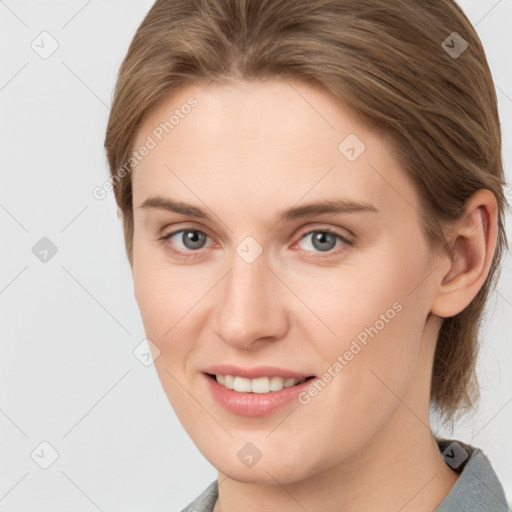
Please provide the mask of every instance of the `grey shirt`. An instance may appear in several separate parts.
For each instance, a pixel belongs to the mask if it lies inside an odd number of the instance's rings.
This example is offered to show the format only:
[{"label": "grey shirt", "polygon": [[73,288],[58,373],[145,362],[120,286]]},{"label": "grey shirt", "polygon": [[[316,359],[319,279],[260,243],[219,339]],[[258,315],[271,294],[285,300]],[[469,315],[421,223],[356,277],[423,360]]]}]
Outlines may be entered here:
[{"label": "grey shirt", "polygon": [[[458,441],[436,438],[440,450],[447,464],[460,475],[455,485],[434,512],[509,512],[503,488],[497,476],[488,459],[481,450],[470,445]],[[180,512],[212,512],[218,497],[218,483],[216,479],[192,502]]]}]

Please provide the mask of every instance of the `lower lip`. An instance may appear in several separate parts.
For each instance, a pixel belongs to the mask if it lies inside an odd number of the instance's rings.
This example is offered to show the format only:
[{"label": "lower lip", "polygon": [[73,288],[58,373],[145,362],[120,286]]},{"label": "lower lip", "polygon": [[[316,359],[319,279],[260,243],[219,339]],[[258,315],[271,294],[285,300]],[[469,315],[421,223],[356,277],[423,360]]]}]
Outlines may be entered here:
[{"label": "lower lip", "polygon": [[238,392],[220,385],[215,378],[212,378],[205,374],[209,388],[217,402],[230,412],[245,416],[264,416],[272,413],[295,398],[309,386],[315,379],[309,379],[297,385],[288,387],[278,391],[271,391],[268,393],[256,393]]}]

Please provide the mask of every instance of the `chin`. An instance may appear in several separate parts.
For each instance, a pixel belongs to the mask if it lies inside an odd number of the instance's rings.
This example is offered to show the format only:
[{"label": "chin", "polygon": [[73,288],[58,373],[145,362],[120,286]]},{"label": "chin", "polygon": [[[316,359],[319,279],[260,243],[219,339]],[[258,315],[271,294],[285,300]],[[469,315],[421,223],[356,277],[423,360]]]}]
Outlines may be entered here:
[{"label": "chin", "polygon": [[275,485],[277,482],[283,485],[287,485],[304,479],[307,475],[297,472],[296,469],[291,472],[279,467],[274,467],[270,469],[262,465],[259,467],[254,466],[253,468],[236,468],[230,467],[228,463],[226,466],[216,466],[219,471],[229,477],[229,478],[238,482],[262,485]]},{"label": "chin", "polygon": [[239,482],[264,485],[275,485],[277,481],[281,484],[290,484],[304,479],[314,473],[314,469],[310,466],[304,467],[304,456],[297,450],[295,455],[291,453],[287,449],[288,454],[284,453],[278,449],[273,449],[271,453],[266,458],[263,453],[261,458],[252,464],[249,462],[243,463],[244,455],[240,454],[241,461],[236,453],[233,457],[226,457],[226,452],[205,455],[211,464],[219,471],[230,478]]}]

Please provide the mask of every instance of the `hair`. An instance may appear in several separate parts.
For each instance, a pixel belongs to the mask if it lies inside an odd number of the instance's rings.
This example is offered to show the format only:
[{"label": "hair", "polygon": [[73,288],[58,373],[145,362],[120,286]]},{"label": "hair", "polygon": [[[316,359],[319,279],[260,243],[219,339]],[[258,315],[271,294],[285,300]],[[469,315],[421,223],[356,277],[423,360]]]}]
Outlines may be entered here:
[{"label": "hair", "polygon": [[[509,206],[505,197],[500,125],[496,93],[484,49],[474,28],[459,6],[450,0],[263,0],[156,0],[135,33],[119,71],[106,133],[105,146],[116,202],[122,213],[126,251],[131,266],[134,227],[131,176],[133,147],[138,128],[156,103],[186,85],[204,83],[236,84],[239,80],[293,79],[320,86],[390,139],[390,149],[419,192],[422,228],[430,249],[451,251],[442,229],[464,216],[466,199],[479,189],[489,189],[497,199],[497,244],[489,272],[481,288],[468,306],[455,316],[444,318],[438,335],[431,384],[431,407],[447,422],[472,409],[479,397],[476,363],[479,346],[479,331],[489,293],[496,284],[503,252],[508,245],[504,225],[505,208]],[[448,54],[448,38],[462,36],[469,46],[461,55]]]}]

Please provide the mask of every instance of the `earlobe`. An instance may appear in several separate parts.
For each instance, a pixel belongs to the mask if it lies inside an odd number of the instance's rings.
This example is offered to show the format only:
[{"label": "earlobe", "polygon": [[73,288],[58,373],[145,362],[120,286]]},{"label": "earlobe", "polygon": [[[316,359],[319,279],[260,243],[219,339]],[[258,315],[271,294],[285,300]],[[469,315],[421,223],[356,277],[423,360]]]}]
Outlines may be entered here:
[{"label": "earlobe", "polygon": [[455,224],[453,230],[454,240],[450,257],[444,255],[444,262],[438,266],[444,269],[431,310],[434,315],[447,318],[458,314],[471,302],[485,282],[493,259],[497,241],[497,204],[495,196],[488,190],[480,189],[471,196],[466,203],[465,215]]}]

